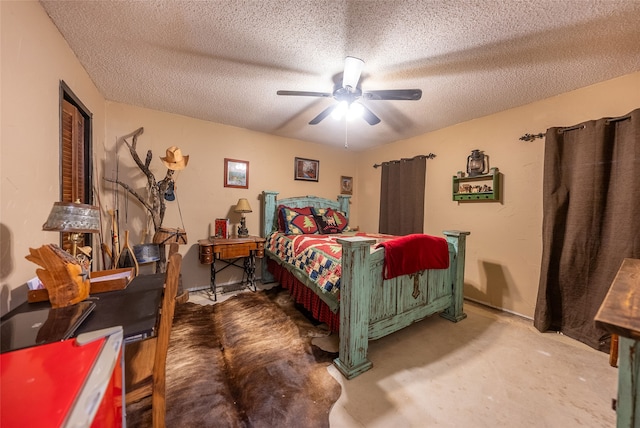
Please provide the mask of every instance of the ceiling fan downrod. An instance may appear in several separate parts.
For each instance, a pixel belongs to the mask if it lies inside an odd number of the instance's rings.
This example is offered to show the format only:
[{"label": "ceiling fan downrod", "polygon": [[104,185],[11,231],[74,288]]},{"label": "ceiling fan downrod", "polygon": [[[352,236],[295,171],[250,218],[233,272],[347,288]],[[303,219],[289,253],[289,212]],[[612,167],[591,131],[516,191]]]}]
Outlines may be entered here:
[{"label": "ceiling fan downrod", "polygon": [[364,61],[361,59],[349,56],[345,57],[345,65],[343,75],[343,80],[342,87],[350,91],[355,90],[360,79],[361,73],[364,66]]}]

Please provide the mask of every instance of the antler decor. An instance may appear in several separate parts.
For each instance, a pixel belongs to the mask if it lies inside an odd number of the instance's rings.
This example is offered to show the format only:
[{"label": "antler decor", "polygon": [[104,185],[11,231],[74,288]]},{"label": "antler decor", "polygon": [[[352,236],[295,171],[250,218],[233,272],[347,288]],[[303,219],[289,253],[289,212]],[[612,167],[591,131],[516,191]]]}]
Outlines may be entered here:
[{"label": "antler decor", "polygon": [[37,269],[36,274],[47,290],[51,306],[55,308],[69,306],[84,300],[89,296],[90,286],[89,274],[81,265],[78,260],[54,244],[47,244],[37,249],[29,248],[30,254],[24,257],[28,260],[42,267],[44,269]]},{"label": "antler decor", "polygon": [[[162,225],[166,209],[164,196],[173,180],[172,179],[174,171],[168,168],[164,180],[157,182],[154,175],[149,168],[152,157],[152,151],[148,149],[144,164],[137,153],[137,138],[144,132],[144,128],[141,127],[133,132],[117,139],[126,144],[134,161],[147,178],[147,187],[149,191],[149,199],[145,198],[128,185],[117,178],[115,179],[104,177],[104,181],[116,183],[133,196],[148,210],[151,215],[154,226],[154,231],[158,231]],[[126,140],[129,138],[133,138],[131,144]]]},{"label": "antler decor", "polygon": [[[104,181],[115,183],[120,186],[139,201],[150,213],[154,227],[154,233],[160,231],[164,218],[166,209],[164,196],[173,182],[173,178],[174,170],[168,169],[163,180],[157,182],[154,175],[149,168],[152,158],[152,151],[148,149],[144,163],[140,158],[137,152],[137,138],[144,132],[144,128],[141,127],[131,133],[119,138],[117,142],[123,142],[129,149],[130,154],[137,165],[142,172],[147,178],[147,188],[149,192],[149,197],[145,198],[124,182],[120,181],[118,177],[114,178],[103,177]],[[160,252],[160,259],[158,263],[158,270],[164,273],[166,266],[166,257],[163,245]],[[131,138],[131,144],[127,139]]]}]

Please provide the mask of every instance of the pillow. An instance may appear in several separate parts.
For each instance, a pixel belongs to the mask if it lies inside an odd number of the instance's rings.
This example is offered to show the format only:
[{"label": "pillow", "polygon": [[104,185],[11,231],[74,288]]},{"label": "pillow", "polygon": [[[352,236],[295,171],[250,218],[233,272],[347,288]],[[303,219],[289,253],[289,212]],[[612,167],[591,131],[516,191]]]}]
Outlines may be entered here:
[{"label": "pillow", "polygon": [[[313,208],[316,220],[318,223],[319,233],[341,233],[345,231],[349,231],[348,224],[348,219],[345,214],[346,213],[330,208]],[[323,228],[327,228],[325,232],[322,232]],[[336,229],[336,232],[329,231]],[[325,227],[328,225],[328,228]]]},{"label": "pillow", "polygon": [[315,215],[315,220],[317,224],[319,234],[333,234],[340,233],[340,231],[333,216],[323,215]]},{"label": "pillow", "polygon": [[283,226],[283,232],[286,234],[292,234],[296,235],[301,234],[314,234],[318,233],[318,228],[311,207],[297,208],[293,208],[285,206],[281,206],[279,212],[279,216],[282,220]]},{"label": "pillow", "polygon": [[311,207],[299,208],[294,208],[286,206],[281,204],[282,205],[278,205],[276,212],[277,212],[277,220],[278,232],[282,232],[282,233],[286,232],[286,222],[287,224],[285,209],[296,211],[304,215],[308,215],[309,213],[313,214]]},{"label": "pillow", "polygon": [[277,220],[277,228],[278,232],[280,232],[284,233],[285,231],[285,223],[283,211],[284,205],[279,205],[277,208],[276,212]]}]

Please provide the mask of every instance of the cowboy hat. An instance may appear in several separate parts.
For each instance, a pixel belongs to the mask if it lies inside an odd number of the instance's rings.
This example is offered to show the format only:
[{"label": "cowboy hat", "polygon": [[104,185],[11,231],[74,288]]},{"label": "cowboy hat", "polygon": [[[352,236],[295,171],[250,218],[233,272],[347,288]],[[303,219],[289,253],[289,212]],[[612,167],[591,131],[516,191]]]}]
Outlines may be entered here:
[{"label": "cowboy hat", "polygon": [[189,159],[189,155],[183,156],[180,149],[176,146],[172,146],[166,150],[166,157],[161,157],[162,162],[164,163],[166,167],[172,170],[180,170],[184,169],[187,165]]}]

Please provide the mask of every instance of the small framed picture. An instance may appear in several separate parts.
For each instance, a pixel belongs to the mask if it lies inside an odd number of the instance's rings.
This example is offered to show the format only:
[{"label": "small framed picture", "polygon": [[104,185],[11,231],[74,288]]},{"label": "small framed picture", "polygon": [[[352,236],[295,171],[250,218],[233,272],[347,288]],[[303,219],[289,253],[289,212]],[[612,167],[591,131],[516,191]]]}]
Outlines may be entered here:
[{"label": "small framed picture", "polygon": [[319,160],[314,160],[296,157],[294,167],[294,179],[296,180],[313,181],[318,182],[319,176]]},{"label": "small framed picture", "polygon": [[224,187],[239,188],[249,189],[249,162],[246,161],[224,158]]},{"label": "small framed picture", "polygon": [[353,184],[353,178],[351,177],[345,176],[341,176],[340,186],[341,190],[341,194],[345,194],[350,195],[352,194]]}]

